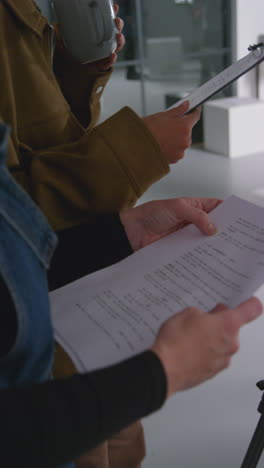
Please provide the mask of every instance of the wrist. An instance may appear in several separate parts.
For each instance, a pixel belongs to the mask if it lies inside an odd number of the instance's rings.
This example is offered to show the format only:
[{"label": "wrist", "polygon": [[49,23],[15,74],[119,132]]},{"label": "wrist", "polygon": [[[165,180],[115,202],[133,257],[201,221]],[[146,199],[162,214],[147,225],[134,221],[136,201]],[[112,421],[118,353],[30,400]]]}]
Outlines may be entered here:
[{"label": "wrist", "polygon": [[139,236],[136,219],[131,219],[132,217],[132,210],[135,210],[133,209],[127,209],[127,210],[120,212],[119,217],[120,215],[120,220],[126,235],[133,251],[137,251],[140,247]]},{"label": "wrist", "polygon": [[177,370],[178,365],[180,360],[174,356],[172,360],[170,351],[167,346],[164,346],[157,343],[153,343],[155,344],[151,347],[151,351],[154,352],[160,361],[163,367],[167,383],[167,391],[166,400],[178,391],[182,390],[184,385],[182,383],[182,374],[179,369]]},{"label": "wrist", "polygon": [[167,385],[167,390],[166,399],[167,399],[174,393],[173,390],[171,380],[169,377],[169,375],[167,363],[159,346],[155,344],[151,347],[151,350],[158,358],[163,368],[166,379]]}]

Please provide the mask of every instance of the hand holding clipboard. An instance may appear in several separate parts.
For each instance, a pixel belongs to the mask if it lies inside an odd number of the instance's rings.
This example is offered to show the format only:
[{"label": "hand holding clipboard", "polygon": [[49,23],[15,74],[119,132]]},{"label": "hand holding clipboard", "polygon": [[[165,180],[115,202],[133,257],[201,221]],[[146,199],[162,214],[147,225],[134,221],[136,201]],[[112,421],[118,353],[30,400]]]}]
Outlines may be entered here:
[{"label": "hand holding clipboard", "polygon": [[196,89],[184,98],[177,102],[172,106],[169,109],[179,106],[183,102],[187,100],[191,103],[186,114],[192,111],[218,92],[258,65],[264,58],[264,43],[260,43],[255,45],[249,46],[248,50],[251,51],[246,56],[231,65]]}]

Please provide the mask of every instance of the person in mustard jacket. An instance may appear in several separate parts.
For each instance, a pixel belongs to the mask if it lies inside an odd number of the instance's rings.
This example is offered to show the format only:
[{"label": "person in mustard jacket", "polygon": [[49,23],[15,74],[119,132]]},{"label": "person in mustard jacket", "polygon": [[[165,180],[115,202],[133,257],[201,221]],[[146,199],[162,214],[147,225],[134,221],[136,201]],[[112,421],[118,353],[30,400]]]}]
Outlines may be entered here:
[{"label": "person in mustard jacket", "polygon": [[[149,186],[168,173],[170,164],[182,158],[185,150],[190,145],[192,128],[199,118],[200,110],[184,116],[189,104],[185,103],[179,108],[142,118],[126,107],[101,124],[96,126],[100,110],[100,98],[110,76],[115,56],[100,63],[83,65],[74,61],[67,53],[56,33],[33,0],[0,0],[0,88],[0,120],[9,124],[12,130],[9,141],[8,166],[12,174],[38,204],[54,229],[59,230],[78,224],[86,219],[87,213],[117,211],[133,205]],[[137,423],[91,453],[76,465],[80,468],[137,468],[145,453],[143,434],[141,424]],[[77,371],[61,348],[57,347],[54,370],[54,375],[58,377],[69,375]],[[121,35],[122,21],[117,19],[119,30],[119,49],[123,43]]]},{"label": "person in mustard jacket", "polygon": [[191,142],[191,131],[199,116],[199,111],[182,117],[188,103],[181,108],[142,118],[126,107],[101,124],[96,126],[100,108],[100,98],[112,71],[100,71],[99,67],[75,63],[60,46],[55,48],[53,57],[53,30],[32,0],[1,0],[0,5],[0,39],[1,43],[0,58],[1,67],[0,80],[1,89],[5,90],[0,99],[0,119],[8,123],[12,129],[9,154],[9,167],[15,177],[32,196],[55,229],[61,229],[75,224],[85,219],[86,213],[92,211],[119,210],[134,204],[150,185],[169,172],[169,164],[179,160]]}]

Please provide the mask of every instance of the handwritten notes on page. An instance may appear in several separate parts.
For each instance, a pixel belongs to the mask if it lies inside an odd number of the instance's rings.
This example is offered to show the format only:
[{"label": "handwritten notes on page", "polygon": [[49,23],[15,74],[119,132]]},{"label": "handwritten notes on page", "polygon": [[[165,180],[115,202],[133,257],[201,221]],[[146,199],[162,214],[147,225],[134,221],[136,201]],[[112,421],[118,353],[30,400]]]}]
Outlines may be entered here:
[{"label": "handwritten notes on page", "polygon": [[264,59],[264,51],[263,46],[262,48],[255,50],[251,52],[241,59],[231,65],[196,89],[184,98],[178,101],[172,106],[170,108],[178,107],[180,104],[186,100],[189,100],[190,104],[189,108],[187,112],[190,112],[203,103],[222,89],[233,82],[254,67]]},{"label": "handwritten notes on page", "polygon": [[230,197],[209,215],[218,228],[218,232],[215,236],[209,237],[202,234],[193,226],[189,226],[139,251],[119,263],[87,276],[55,291],[50,294],[52,315],[56,339],[69,354],[79,371],[91,370],[113,364],[140,352],[151,345],[160,326],[166,319],[190,305],[195,306],[208,311],[219,302],[223,302],[230,306],[234,306],[250,296],[264,284],[264,209],[237,197]]}]

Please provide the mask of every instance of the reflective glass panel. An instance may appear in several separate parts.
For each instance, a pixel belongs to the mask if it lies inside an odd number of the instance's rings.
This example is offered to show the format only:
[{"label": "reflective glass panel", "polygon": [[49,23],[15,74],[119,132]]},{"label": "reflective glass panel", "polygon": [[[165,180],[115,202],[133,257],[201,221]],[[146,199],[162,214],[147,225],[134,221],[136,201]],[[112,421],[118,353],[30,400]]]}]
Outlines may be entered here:
[{"label": "reflective glass panel", "polygon": [[[104,115],[108,116],[111,109],[116,109],[128,104],[140,115],[145,115],[163,110],[186,95],[193,89],[206,81],[231,63],[231,42],[230,37],[231,9],[229,0],[119,0],[119,15],[125,21],[124,34],[126,38],[126,44],[123,50],[119,55],[115,70],[105,93],[104,101],[108,108],[104,107]],[[220,97],[231,95],[232,89],[229,87],[217,94]],[[112,99],[114,105],[109,105]]]}]

